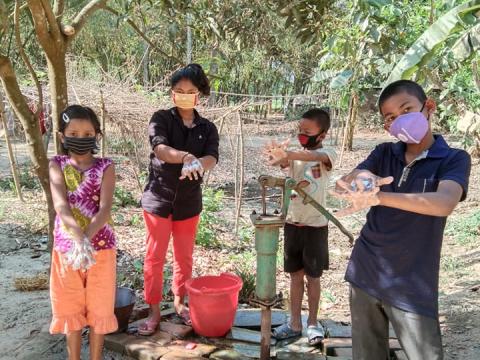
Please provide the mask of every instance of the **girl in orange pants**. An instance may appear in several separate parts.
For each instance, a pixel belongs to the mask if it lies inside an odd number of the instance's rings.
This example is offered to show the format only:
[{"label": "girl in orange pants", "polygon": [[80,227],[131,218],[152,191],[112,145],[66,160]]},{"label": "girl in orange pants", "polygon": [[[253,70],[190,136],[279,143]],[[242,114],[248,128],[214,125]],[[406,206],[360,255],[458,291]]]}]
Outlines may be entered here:
[{"label": "girl in orange pants", "polygon": [[113,163],[110,159],[93,157],[97,141],[101,133],[98,118],[90,108],[72,104],[61,113],[60,136],[64,147],[68,154],[52,157],[49,167],[50,184],[56,213],[50,282],[50,291],[53,317],[50,328],[52,334],[62,333],[66,335],[69,360],[80,360],[81,338],[82,329],[86,326],[90,326],[90,360],[100,360],[102,356],[104,334],[117,330],[118,326],[114,313],[116,266],[116,239],[110,223],[110,217],[115,181],[115,173]]}]

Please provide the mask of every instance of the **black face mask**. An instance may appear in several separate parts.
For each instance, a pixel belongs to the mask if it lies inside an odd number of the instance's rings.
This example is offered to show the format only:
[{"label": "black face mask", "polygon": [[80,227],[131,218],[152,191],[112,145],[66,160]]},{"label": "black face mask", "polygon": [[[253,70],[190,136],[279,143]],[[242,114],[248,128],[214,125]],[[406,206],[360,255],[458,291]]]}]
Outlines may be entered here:
[{"label": "black face mask", "polygon": [[300,143],[304,148],[309,149],[314,148],[318,145],[320,141],[316,139],[322,134],[320,132],[319,134],[311,136],[309,136],[305,134],[300,134],[298,135],[298,139]]},{"label": "black face mask", "polygon": [[89,153],[96,153],[97,147],[97,137],[86,137],[82,138],[70,137],[64,137],[64,148],[67,150],[79,155],[83,155]]}]

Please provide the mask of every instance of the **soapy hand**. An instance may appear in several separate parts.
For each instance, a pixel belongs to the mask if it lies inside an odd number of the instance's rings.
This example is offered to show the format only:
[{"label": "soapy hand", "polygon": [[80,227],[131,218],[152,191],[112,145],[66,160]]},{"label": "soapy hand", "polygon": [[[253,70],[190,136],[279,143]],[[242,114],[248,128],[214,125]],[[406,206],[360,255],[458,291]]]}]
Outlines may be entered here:
[{"label": "soapy hand", "polygon": [[381,178],[367,171],[366,171],[359,174],[350,182],[345,181],[345,178],[339,179],[336,183],[336,187],[335,191],[330,191],[330,194],[338,198],[346,200],[350,202],[350,206],[337,212],[336,215],[339,217],[345,216],[376,205],[380,203],[378,196],[380,190],[380,186],[389,184],[393,181],[393,177]]},{"label": "soapy hand", "polygon": [[96,263],[94,256],[96,252],[91,244],[90,240],[85,236],[82,241],[72,241],[72,245],[70,249],[65,254],[65,259],[66,265],[71,266],[73,270],[87,270]]},{"label": "soapy hand", "polygon": [[286,140],[279,143],[274,140],[264,146],[263,152],[267,159],[269,165],[273,166],[278,165],[282,162],[286,160],[288,155],[287,150],[290,140]]},{"label": "soapy hand", "polygon": [[180,180],[183,180],[188,177],[190,180],[194,180],[193,179],[197,180],[202,177],[203,177],[204,171],[203,167],[201,163],[198,159],[195,158],[195,159],[188,163],[184,163],[181,171],[181,175]]}]

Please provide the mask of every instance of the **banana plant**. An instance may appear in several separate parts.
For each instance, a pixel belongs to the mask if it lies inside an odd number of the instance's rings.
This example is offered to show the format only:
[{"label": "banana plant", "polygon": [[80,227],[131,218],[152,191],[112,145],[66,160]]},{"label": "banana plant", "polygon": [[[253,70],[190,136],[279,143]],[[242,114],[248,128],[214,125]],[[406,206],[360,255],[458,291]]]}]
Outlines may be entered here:
[{"label": "banana plant", "polygon": [[480,49],[480,21],[479,24],[475,26],[471,29],[462,35],[454,44],[451,49],[455,59],[456,60],[461,62],[471,57],[474,53]]},{"label": "banana plant", "polygon": [[[436,21],[419,37],[398,62],[390,74],[385,84],[401,79],[408,79],[430,60],[435,54],[437,49],[441,47],[447,40],[459,35],[460,40],[464,39],[466,33],[464,29],[472,26],[476,27],[480,20],[480,0],[470,0],[460,5],[456,6]],[[470,38],[466,36],[467,46],[471,45],[467,42]],[[476,36],[478,42],[478,31]],[[466,49],[473,49],[473,46]],[[458,49],[460,49],[461,45],[458,45]],[[468,52],[468,58],[471,52]],[[465,44],[462,40],[461,44]]]}]

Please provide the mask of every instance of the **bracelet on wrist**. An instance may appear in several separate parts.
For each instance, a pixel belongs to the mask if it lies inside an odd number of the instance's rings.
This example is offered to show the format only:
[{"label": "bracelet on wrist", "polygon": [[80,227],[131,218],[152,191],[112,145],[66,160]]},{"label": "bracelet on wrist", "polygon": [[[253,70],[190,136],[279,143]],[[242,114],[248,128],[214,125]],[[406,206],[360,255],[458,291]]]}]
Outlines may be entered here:
[{"label": "bracelet on wrist", "polygon": [[182,160],[182,164],[184,162],[185,158],[189,155],[191,154],[188,152],[186,152],[182,157],[181,162]]}]

